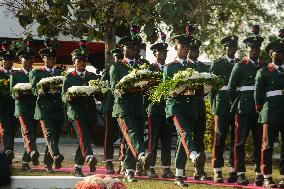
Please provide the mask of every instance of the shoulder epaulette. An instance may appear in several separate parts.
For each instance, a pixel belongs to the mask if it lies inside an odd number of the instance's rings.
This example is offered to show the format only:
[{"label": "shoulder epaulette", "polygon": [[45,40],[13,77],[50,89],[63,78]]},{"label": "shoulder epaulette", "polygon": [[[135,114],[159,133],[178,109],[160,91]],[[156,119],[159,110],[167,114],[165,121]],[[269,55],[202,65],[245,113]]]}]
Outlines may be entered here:
[{"label": "shoulder epaulette", "polygon": [[237,63],[248,64],[249,62],[249,60],[247,58],[243,58],[242,60]]},{"label": "shoulder epaulette", "polygon": [[270,63],[265,67],[262,68],[266,68],[269,72],[273,72],[275,69],[274,65],[271,63]]}]

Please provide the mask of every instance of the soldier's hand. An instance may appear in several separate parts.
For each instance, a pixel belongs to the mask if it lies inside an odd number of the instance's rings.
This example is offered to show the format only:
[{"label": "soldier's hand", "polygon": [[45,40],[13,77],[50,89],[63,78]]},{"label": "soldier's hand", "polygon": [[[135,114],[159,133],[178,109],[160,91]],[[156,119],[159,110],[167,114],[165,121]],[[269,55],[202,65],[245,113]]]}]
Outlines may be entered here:
[{"label": "soldier's hand", "polygon": [[19,94],[15,94],[15,99],[19,100],[21,96]]},{"label": "soldier's hand", "polygon": [[72,101],[72,97],[70,96],[66,96],[65,98],[67,102],[71,102]]},{"label": "soldier's hand", "polygon": [[256,112],[259,114],[261,112],[262,108],[263,107],[259,104],[256,104]]}]

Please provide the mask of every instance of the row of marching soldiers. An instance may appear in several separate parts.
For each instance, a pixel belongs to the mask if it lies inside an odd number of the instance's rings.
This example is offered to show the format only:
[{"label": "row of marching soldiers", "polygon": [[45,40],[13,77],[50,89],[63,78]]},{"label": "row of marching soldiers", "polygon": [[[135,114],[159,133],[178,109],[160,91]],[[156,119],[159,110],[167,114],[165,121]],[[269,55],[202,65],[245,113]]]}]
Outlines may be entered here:
[{"label": "row of marching soldiers", "polygon": [[[254,139],[255,179],[254,184],[258,186],[270,187],[276,187],[272,179],[272,149],[276,137],[283,127],[281,116],[284,112],[283,106],[284,102],[283,90],[284,86],[284,41],[284,31],[280,30],[279,39],[269,43],[265,49],[271,56],[272,61],[269,65],[259,59],[261,45],[264,40],[259,34],[259,26],[255,26],[251,36],[242,41],[247,45],[247,56],[239,61],[235,56],[238,46],[238,37],[233,35],[227,36],[221,40],[225,55],[214,63],[210,68],[198,60],[200,47],[202,42],[192,35],[192,27],[187,27],[186,34],[171,36],[175,43],[176,57],[172,63],[165,64],[168,44],[163,41],[150,46],[157,61],[148,65],[151,70],[162,72],[165,79],[170,78],[179,71],[192,68],[200,72],[211,72],[223,78],[225,84],[220,90],[212,90],[208,95],[214,117],[215,126],[212,163],[214,171],[214,182],[223,183],[222,170],[224,163],[223,156],[226,138],[229,132],[231,137],[229,164],[230,170],[228,182],[247,186],[248,182],[245,176],[245,151],[244,146],[248,135],[251,130]],[[195,170],[193,178],[197,180],[208,180],[212,179],[204,170],[206,159],[204,143],[204,137],[206,125],[206,115],[203,88],[192,93],[174,97],[152,104],[146,101],[146,97],[139,92],[129,91],[120,97],[114,96],[111,92],[107,94],[103,102],[103,109],[106,127],[105,138],[105,157],[107,172],[114,173],[114,167],[112,162],[114,151],[113,144],[118,134],[122,135],[120,155],[121,166],[120,171],[124,176],[125,182],[136,182],[135,175],[147,174],[151,179],[159,176],[155,173],[156,158],[159,138],[161,139],[161,161],[163,169],[161,177],[166,178],[175,178],[175,185],[187,187],[185,172],[187,157],[192,160]],[[65,113],[63,106],[63,102],[67,104],[67,112],[68,118],[77,135],[79,145],[75,157],[74,176],[83,176],[82,167],[85,161],[89,166],[91,171],[95,171],[97,162],[92,150],[90,134],[96,123],[95,115],[96,109],[96,102],[93,97],[65,98],[65,93],[69,87],[88,85],[88,81],[98,78],[94,73],[90,73],[85,69],[88,56],[85,43],[81,43],[80,48],[72,52],[72,59],[76,69],[65,76],[63,85],[62,94],[52,95],[37,95],[36,85],[43,78],[61,75],[60,71],[54,68],[56,57],[56,48],[46,43],[46,47],[39,52],[45,65],[38,69],[32,69],[34,53],[32,48],[29,44],[23,49],[16,53],[22,63],[21,71],[12,71],[13,54],[5,46],[1,52],[1,61],[3,65],[0,72],[0,79],[10,78],[11,89],[17,83],[31,83],[34,95],[22,96],[1,96],[0,109],[0,120],[1,138],[7,158],[11,164],[13,156],[13,136],[15,129],[13,122],[19,121],[26,148],[22,160],[22,170],[30,170],[29,161],[34,165],[38,165],[39,154],[36,145],[36,135],[37,125],[35,121],[39,121],[47,144],[44,157],[45,171],[52,172],[53,162],[56,169],[61,168],[64,157],[60,152],[58,147],[59,135],[64,121]],[[138,56],[142,41],[134,27],[132,35],[121,38],[118,43],[121,48],[111,50],[114,60],[110,67],[106,68],[102,76],[102,80],[109,80],[112,88],[126,75],[133,69],[146,62]],[[178,136],[175,157],[175,175],[171,170],[171,124],[175,125]],[[147,113],[148,131],[148,147],[144,146],[145,114],[145,108]],[[280,164],[280,173],[283,177],[279,185],[284,187],[284,174],[283,159],[281,155]],[[165,35],[161,35],[161,39],[165,39]]]},{"label": "row of marching soldiers", "polygon": [[[222,39],[221,43],[224,47],[224,56],[216,61],[210,67],[197,60],[200,54],[199,49],[202,43],[193,34],[193,28],[189,26],[185,29],[187,34],[175,35],[170,38],[175,42],[176,58],[170,64],[165,64],[168,44],[164,42],[158,42],[150,47],[157,60],[148,67],[153,71],[159,71],[163,73],[164,80],[171,78],[179,71],[192,68],[200,72],[210,72],[222,78],[225,84],[222,88],[212,90],[208,95],[215,124],[212,154],[212,166],[214,170],[214,182],[223,184],[222,168],[225,163],[223,158],[226,136],[230,133],[229,177],[226,182],[245,185],[249,183],[245,175],[245,145],[248,134],[252,132],[254,147],[255,178],[254,185],[267,188],[284,187],[284,156],[281,150],[280,165],[281,180],[278,186],[272,179],[272,153],[273,145],[279,133],[281,133],[282,145],[284,141],[283,129],[284,124],[281,117],[284,111],[284,29],[279,30],[279,39],[268,44],[265,49],[271,57],[271,63],[266,63],[260,59],[260,51],[264,38],[260,36],[260,27],[256,25],[249,36],[243,41],[248,49],[246,55],[241,61],[235,57],[238,47],[238,37],[234,35],[228,35]],[[147,171],[148,178],[156,178],[155,168],[158,142],[161,138],[161,161],[163,169],[162,178],[175,178],[175,184],[182,187],[187,187],[185,172],[187,157],[191,158],[194,168],[193,180],[212,180],[206,173],[204,168],[206,160],[204,141],[204,137],[206,126],[205,96],[203,88],[182,95],[169,98],[164,101],[146,104],[142,94],[131,91],[119,97],[115,97],[112,111],[108,112],[116,119],[122,132],[125,145],[125,152],[123,163],[125,170],[125,182],[136,182],[134,175],[140,175],[139,167]],[[134,29],[131,36],[124,37],[117,43],[122,47],[123,53],[118,49],[112,51],[116,61],[109,69],[110,81],[112,90],[118,82],[134,68],[138,68],[140,64],[146,62],[137,56],[140,49],[141,38],[134,32],[138,29]],[[170,129],[171,123],[175,125],[178,137],[175,155],[175,175],[170,171],[171,159],[170,147],[171,141]],[[143,143],[144,121],[143,107],[147,105],[148,133],[149,138],[147,151]],[[163,33],[161,39],[166,38]]]}]

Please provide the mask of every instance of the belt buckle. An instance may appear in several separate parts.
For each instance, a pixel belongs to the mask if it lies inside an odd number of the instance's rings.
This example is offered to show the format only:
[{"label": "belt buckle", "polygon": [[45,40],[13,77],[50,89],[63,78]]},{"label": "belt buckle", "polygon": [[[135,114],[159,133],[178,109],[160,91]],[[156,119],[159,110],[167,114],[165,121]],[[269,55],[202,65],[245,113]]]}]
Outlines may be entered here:
[{"label": "belt buckle", "polygon": [[195,94],[195,91],[193,90],[185,90],[183,93],[183,95],[187,96],[191,96]]}]

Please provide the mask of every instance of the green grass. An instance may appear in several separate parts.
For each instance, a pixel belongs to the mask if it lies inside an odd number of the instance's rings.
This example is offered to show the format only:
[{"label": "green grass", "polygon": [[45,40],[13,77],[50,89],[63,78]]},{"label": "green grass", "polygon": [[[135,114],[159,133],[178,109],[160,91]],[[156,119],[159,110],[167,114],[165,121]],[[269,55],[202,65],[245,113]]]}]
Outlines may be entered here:
[{"label": "green grass", "polygon": [[[139,179],[137,183],[126,183],[127,187],[130,189],[180,189],[180,187],[174,185],[174,183],[169,181],[147,180],[143,180]],[[12,173],[15,176],[46,176],[46,175],[50,176],[54,175],[59,176],[72,176],[73,174],[71,173],[69,174],[57,172],[53,174],[47,174],[43,171],[34,171],[26,173],[22,172],[20,168],[20,162],[16,162],[13,164]],[[189,184],[188,188],[209,189],[213,189],[229,188],[227,187],[220,187],[212,186],[204,184]],[[249,180],[252,181],[254,180],[255,174],[253,171],[253,165],[246,165],[247,171],[246,175]],[[273,172],[273,177],[275,182],[279,182],[280,176],[278,169],[279,162],[274,162],[275,164]],[[193,167],[190,161],[188,161],[187,164],[186,170],[186,174],[187,176],[191,176],[194,172]],[[205,171],[206,169],[207,174],[213,176],[213,170],[211,166],[211,161],[207,161]],[[227,179],[229,171],[228,167],[224,167],[223,170],[223,177]],[[162,170],[160,166],[160,162],[158,160],[157,165],[158,163],[156,171],[160,175]],[[64,162],[63,166],[73,166],[73,162]],[[99,162],[98,166],[104,166],[104,164]],[[118,162],[115,162],[115,166],[117,169],[118,165]]]},{"label": "green grass", "polygon": [[[172,182],[164,181],[156,181],[140,180],[136,183],[128,183],[126,184],[128,188],[129,189],[181,189],[181,187],[175,186]],[[225,189],[228,187],[220,187],[212,186],[201,184],[189,184],[189,187],[187,188],[194,189],[214,189]]]}]

